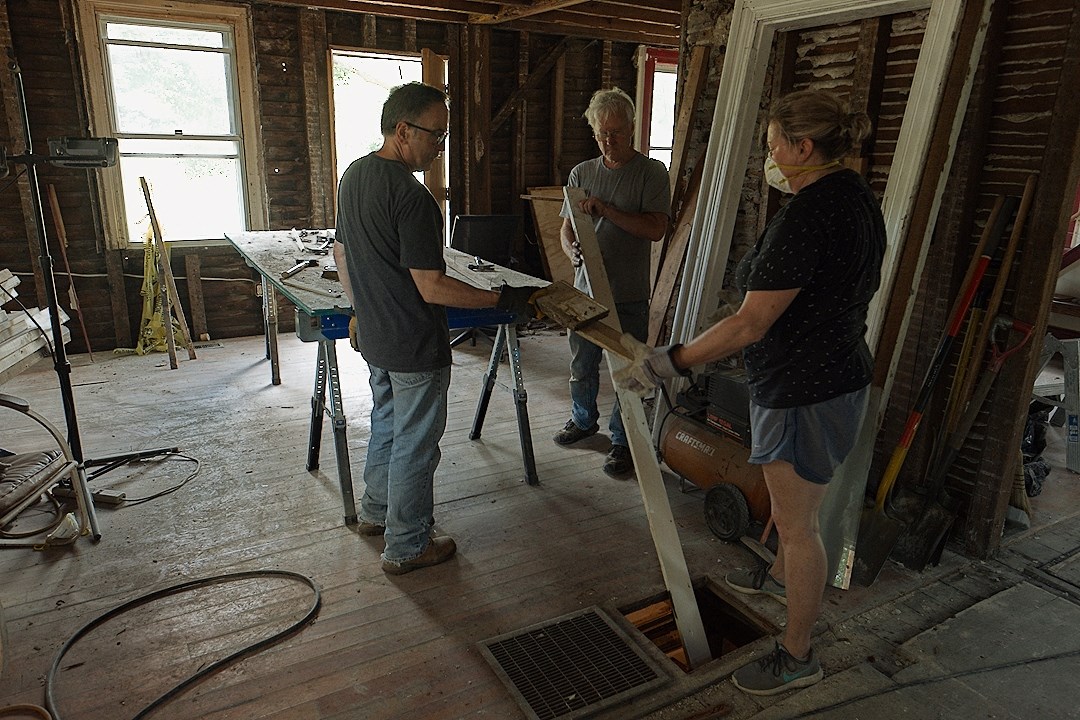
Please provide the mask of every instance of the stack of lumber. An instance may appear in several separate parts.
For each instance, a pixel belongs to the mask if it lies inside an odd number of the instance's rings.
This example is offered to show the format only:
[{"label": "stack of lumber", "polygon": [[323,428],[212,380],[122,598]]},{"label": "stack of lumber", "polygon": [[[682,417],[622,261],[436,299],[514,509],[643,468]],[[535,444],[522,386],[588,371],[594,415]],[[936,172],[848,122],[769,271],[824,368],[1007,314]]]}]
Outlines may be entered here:
[{"label": "stack of lumber", "polygon": [[[35,363],[40,357],[49,355],[49,345],[38,325],[51,337],[51,323],[48,309],[32,308],[30,312],[32,319],[12,302],[8,307],[16,307],[10,311],[0,310],[0,385]],[[0,306],[10,301],[19,295],[15,289],[21,280],[6,269],[0,269],[0,286],[7,292],[0,292]],[[65,345],[70,339],[70,332],[65,326],[62,330]],[[68,318],[61,308],[60,312],[62,324],[67,322]]]}]

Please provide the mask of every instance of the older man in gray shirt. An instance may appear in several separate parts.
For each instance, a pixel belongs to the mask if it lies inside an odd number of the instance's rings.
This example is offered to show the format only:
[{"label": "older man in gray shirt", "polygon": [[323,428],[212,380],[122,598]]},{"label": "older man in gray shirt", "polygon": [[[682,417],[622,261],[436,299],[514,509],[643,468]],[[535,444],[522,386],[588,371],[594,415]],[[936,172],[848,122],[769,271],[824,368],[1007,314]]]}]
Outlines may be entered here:
[{"label": "older man in gray shirt", "polygon": [[[617,88],[595,92],[585,113],[602,155],[579,164],[571,171],[567,185],[584,188],[589,196],[580,205],[592,218],[622,330],[644,341],[647,333],[650,290],[649,268],[652,243],[661,241],[667,230],[670,212],[670,187],[666,167],[659,161],[648,158],[634,149],[634,105],[628,94]],[[597,400],[602,349],[572,331],[568,336],[572,352],[570,386],[572,416],[553,439],[559,445],[570,445],[599,431]],[[617,400],[609,424],[612,446],[602,469],[611,477],[627,477],[634,470]],[[577,240],[570,219],[570,207],[563,206],[562,247],[576,268],[575,287],[590,292]]]}]

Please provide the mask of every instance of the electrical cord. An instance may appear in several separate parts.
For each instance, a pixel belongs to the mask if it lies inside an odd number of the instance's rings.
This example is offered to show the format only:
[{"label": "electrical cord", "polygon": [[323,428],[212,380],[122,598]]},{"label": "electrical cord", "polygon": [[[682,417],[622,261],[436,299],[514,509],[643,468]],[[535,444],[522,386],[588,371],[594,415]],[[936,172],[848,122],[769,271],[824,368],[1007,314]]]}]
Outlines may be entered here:
[{"label": "electrical cord", "polygon": [[138,712],[132,720],[140,720],[188,688],[221,669],[284,639],[298,632],[315,618],[321,606],[321,591],[312,578],[295,572],[279,570],[260,570],[224,574],[190,581],[145,594],[110,610],[87,623],[62,644],[46,676],[45,691],[46,707],[52,715],[52,720],[62,720],[53,692],[57,673],[64,656],[76,642],[97,627],[129,610],[159,599],[198,588],[221,584],[232,581],[254,578],[277,577],[300,582],[308,586],[313,592],[313,602],[303,618],[281,631],[235,652],[206,666],[171,689]]},{"label": "electrical cord", "polygon": [[[174,492],[184,487],[201,472],[201,460],[180,452],[167,452],[164,460],[179,459],[195,462],[195,469],[179,483],[173,486],[147,496],[127,499],[123,503],[125,507],[133,506],[154,500]],[[129,464],[135,460],[131,459],[119,464],[108,465],[90,477],[105,471],[113,469],[120,464]],[[139,462],[148,462],[154,458],[142,458]]]},{"label": "electrical cord", "polygon": [[822,707],[806,711],[792,717],[791,720],[814,717],[821,713],[838,709],[865,700],[881,696],[900,690],[959,678],[971,675],[994,671],[1005,670],[1037,663],[1066,659],[1073,657],[1080,656],[1080,649],[1057,654],[1014,661],[996,665],[955,672],[946,675],[914,680],[860,695]]},{"label": "electrical cord", "polygon": [[[53,520],[47,525],[40,528],[28,531],[13,532],[8,530],[0,529],[0,538],[22,539],[36,536],[40,534],[49,533],[57,529],[64,520],[64,514],[62,510],[62,504],[49,492],[44,493],[52,507]],[[28,543],[18,544],[4,543],[1,547],[39,547],[38,543]]]}]

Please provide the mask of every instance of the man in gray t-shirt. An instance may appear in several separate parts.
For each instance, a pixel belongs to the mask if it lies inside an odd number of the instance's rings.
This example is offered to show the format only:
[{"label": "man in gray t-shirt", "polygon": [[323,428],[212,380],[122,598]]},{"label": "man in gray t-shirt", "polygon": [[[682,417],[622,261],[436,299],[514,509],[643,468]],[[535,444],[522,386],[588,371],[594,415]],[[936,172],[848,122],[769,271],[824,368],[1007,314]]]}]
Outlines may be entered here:
[{"label": "man in gray t-shirt", "polygon": [[[594,219],[594,227],[623,331],[645,341],[648,324],[651,243],[661,241],[667,231],[670,211],[670,189],[667,170],[661,162],[648,158],[633,149],[635,107],[627,94],[618,88],[596,91],[585,114],[602,155],[577,165],[570,173],[568,185],[585,189],[588,195],[580,207]],[[572,417],[553,439],[557,444],[570,445],[599,431],[597,403],[601,349],[573,332],[568,334],[572,353],[570,386]],[[634,469],[617,401],[609,423],[612,446],[602,469],[612,477],[625,477]],[[580,249],[569,218],[571,208],[563,206],[562,247],[575,266],[575,285],[579,290],[590,291],[581,258]]]},{"label": "man in gray t-shirt", "polygon": [[447,275],[443,254],[441,209],[431,193],[412,174],[427,169],[442,151],[448,125],[447,97],[439,88],[411,82],[392,90],[380,114],[383,143],[380,149],[351,163],[339,183],[334,256],[343,288],[355,313],[349,334],[356,336],[353,345],[368,363],[372,408],[358,534],[385,537],[382,570],[397,575],[443,562],[453,556],[457,546],[449,536],[432,537],[433,477],[441,456],[438,445],[445,429],[451,360],[445,306],[468,308],[496,307],[520,315],[533,314],[527,300],[536,289],[503,287],[498,291],[477,288]]}]

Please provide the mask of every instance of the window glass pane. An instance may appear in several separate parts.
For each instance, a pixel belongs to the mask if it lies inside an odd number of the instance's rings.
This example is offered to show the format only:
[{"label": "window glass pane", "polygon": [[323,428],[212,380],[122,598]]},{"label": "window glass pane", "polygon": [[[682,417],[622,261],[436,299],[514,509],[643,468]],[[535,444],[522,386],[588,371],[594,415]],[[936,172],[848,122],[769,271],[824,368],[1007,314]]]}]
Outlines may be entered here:
[{"label": "window glass pane", "polygon": [[118,148],[121,155],[197,155],[221,157],[238,157],[240,148],[238,141],[228,140],[153,139],[142,139],[118,138]]},{"label": "window glass pane", "polygon": [[650,158],[662,161],[666,167],[670,169],[671,165],[672,150],[670,148],[666,149],[661,149],[651,148],[648,154]]},{"label": "window glass pane", "polygon": [[211,135],[233,133],[231,99],[227,79],[230,75],[228,55],[216,52],[112,45],[108,48],[117,132],[130,133],[171,134],[178,130],[186,134]]},{"label": "window glass pane", "polygon": [[140,177],[145,177],[151,188],[151,198],[164,238],[170,240],[222,238],[225,233],[245,230],[239,160],[230,159],[122,157],[120,163],[130,239],[135,242],[144,240],[150,227],[146,203],[141,190]]},{"label": "window glass pane", "polygon": [[676,83],[677,77],[675,73],[656,71],[653,77],[652,115],[650,129],[650,147],[672,147],[673,141]]},{"label": "window glass pane", "polygon": [[421,58],[362,55],[334,52],[333,57],[333,88],[337,170],[339,179],[352,161],[378,149],[383,144],[380,123],[382,106],[393,88],[405,83],[423,80]]},{"label": "window glass pane", "polygon": [[106,22],[106,37],[111,40],[126,40],[159,44],[180,45],[213,48],[224,48],[226,35],[222,32],[174,27],[128,24]]}]

